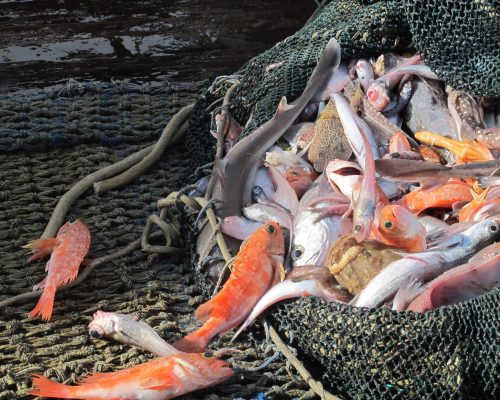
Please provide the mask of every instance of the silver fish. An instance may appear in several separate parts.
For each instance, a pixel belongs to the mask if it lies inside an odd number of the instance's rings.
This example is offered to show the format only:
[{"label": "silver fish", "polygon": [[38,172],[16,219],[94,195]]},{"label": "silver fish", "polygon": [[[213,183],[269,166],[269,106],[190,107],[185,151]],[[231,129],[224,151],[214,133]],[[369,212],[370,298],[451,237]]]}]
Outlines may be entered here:
[{"label": "silver fish", "polygon": [[231,340],[232,341],[258,317],[263,312],[272,305],[284,300],[299,297],[314,296],[337,302],[345,303],[349,301],[350,297],[347,293],[335,285],[335,280],[326,267],[302,266],[292,270],[285,280],[272,287],[259,301],[254,307],[251,313],[235,334]]},{"label": "silver fish", "polygon": [[438,250],[434,250],[410,255],[390,264],[375,277],[360,293],[355,303],[356,307],[376,307],[396,294],[399,289],[414,280],[425,282],[435,278],[444,272],[458,265],[470,256],[498,234],[500,226],[499,221],[483,221],[473,226],[460,234],[460,242],[454,247]]},{"label": "silver fish", "polygon": [[125,344],[135,346],[146,350],[156,355],[161,357],[178,353],[180,352],[165,341],[156,333],[152,327],[132,316],[110,312],[106,312],[98,310],[93,315],[94,320],[89,325],[89,332],[92,337],[97,338],[110,338]]},{"label": "silver fish", "polygon": [[315,202],[320,195],[321,183],[321,177],[316,180],[308,191],[304,195],[301,200],[298,211],[295,215],[293,221],[293,235],[291,255],[293,266],[310,265],[325,266],[327,256],[329,249],[341,234],[347,234],[351,228],[350,225],[350,219],[344,219],[340,216],[328,216],[318,221],[318,211],[325,207],[331,206],[333,202],[326,200]]}]

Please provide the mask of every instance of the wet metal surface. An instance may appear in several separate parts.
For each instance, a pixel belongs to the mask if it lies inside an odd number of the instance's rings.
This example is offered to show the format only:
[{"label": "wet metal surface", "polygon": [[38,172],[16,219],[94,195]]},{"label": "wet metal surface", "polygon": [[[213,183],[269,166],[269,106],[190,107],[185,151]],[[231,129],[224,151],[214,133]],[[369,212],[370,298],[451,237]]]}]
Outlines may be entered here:
[{"label": "wet metal surface", "polygon": [[94,80],[129,79],[137,84],[149,81],[196,81],[214,74],[228,73],[235,70],[253,56],[265,50],[300,28],[316,8],[313,0],[269,0],[237,1],[183,0],[167,1],[37,0],[31,1],[0,0],[0,90],[5,92],[25,88],[42,87],[64,82],[71,78],[82,80]]}]

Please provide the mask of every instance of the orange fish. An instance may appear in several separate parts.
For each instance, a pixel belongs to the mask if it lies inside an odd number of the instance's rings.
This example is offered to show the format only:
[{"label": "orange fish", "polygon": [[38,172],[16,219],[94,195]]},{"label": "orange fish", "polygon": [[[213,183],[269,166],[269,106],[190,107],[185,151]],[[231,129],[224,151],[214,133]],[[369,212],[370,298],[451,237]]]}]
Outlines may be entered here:
[{"label": "orange fish", "polygon": [[314,172],[308,172],[303,169],[299,167],[289,167],[286,171],[284,176],[297,195],[297,198],[300,199],[305,192],[309,189],[312,184],[313,180],[319,176]]},{"label": "orange fish", "polygon": [[450,180],[446,183],[439,186],[434,186],[427,188],[421,188],[407,194],[395,203],[404,207],[414,213],[418,214],[429,208],[452,208],[452,205],[457,202],[470,201],[474,198],[471,193],[471,186],[463,182],[456,180]]},{"label": "orange fish", "polygon": [[37,375],[33,377],[33,388],[29,393],[36,396],[70,399],[103,400],[167,400],[197,390],[215,385],[233,376],[234,372],[226,362],[214,357],[206,357],[201,354],[178,353],[173,355],[155,359],[117,372],[97,373],[86,377],[76,386],[70,386],[53,381],[43,376]]},{"label": "orange fish", "polygon": [[209,301],[199,306],[195,313],[196,319],[205,324],[172,345],[182,351],[199,353],[204,351],[210,340],[218,334],[226,332],[243,322],[251,312],[255,305],[266,292],[280,280],[280,275],[283,271],[284,240],[280,226],[274,221],[265,224],[256,230],[243,244],[234,261],[231,275],[221,290]]},{"label": "orange fish", "polygon": [[461,141],[452,139],[426,131],[422,131],[415,134],[415,138],[424,143],[431,145],[445,148],[454,154],[458,163],[462,163],[480,161],[495,160],[488,148],[483,142],[475,140],[465,140]]},{"label": "orange fish", "polygon": [[47,276],[43,281],[34,286],[34,290],[43,288],[43,292],[36,306],[29,314],[29,318],[33,318],[41,314],[41,319],[46,321],[50,320],[53,308],[54,300],[57,287],[68,283],[75,279],[78,273],[79,267],[89,249],[91,236],[89,231],[85,224],[78,219],[73,222],[68,222],[61,227],[58,232],[56,238],[44,238],[32,241],[23,247],[32,250],[33,254],[28,261],[39,259],[51,254],[51,256],[46,266]]},{"label": "orange fish", "polygon": [[387,205],[380,211],[378,227],[373,230],[375,239],[379,241],[406,251],[413,252],[423,252],[426,248],[426,229],[411,212],[402,206],[394,205]]},{"label": "orange fish", "polygon": [[478,194],[473,190],[472,193],[473,199],[460,210],[458,218],[460,222],[470,221],[472,217],[477,211],[477,210],[483,206],[486,202],[485,198],[489,190],[487,189]]}]

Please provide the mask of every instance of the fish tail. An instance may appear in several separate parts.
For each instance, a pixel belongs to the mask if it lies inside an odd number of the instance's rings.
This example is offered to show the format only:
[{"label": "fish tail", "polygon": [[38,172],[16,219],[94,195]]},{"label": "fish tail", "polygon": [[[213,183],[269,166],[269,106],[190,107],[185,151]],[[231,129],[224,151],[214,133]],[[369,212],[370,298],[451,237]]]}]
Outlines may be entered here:
[{"label": "fish tail", "polygon": [[74,387],[70,386],[57,382],[51,380],[43,376],[39,375],[33,375],[32,380],[33,389],[31,389],[28,393],[35,396],[51,397],[60,398],[75,398],[76,393],[73,392],[79,387]]},{"label": "fish tail", "polygon": [[203,353],[213,336],[200,333],[202,327],[177,341],[172,344],[176,349],[184,352],[191,353]]},{"label": "fish tail", "polygon": [[38,302],[34,309],[28,314],[29,318],[34,318],[40,315],[42,320],[46,321],[50,320],[53,308],[56,290],[56,287],[52,286],[46,286],[43,292],[40,297]]}]

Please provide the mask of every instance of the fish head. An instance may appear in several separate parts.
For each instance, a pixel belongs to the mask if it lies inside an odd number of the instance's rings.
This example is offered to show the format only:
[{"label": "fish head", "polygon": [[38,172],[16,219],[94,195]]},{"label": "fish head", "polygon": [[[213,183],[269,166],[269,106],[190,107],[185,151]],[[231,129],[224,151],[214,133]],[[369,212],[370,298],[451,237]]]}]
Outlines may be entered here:
[{"label": "fish head", "polygon": [[387,235],[405,237],[418,230],[425,236],[425,229],[422,224],[418,221],[417,217],[404,207],[397,205],[388,205],[383,208],[380,213],[378,230]]},{"label": "fish head", "polygon": [[269,221],[256,230],[252,236],[251,236],[248,244],[257,247],[261,247],[264,252],[270,255],[284,255],[285,251],[283,232],[280,226],[277,222],[273,221]]},{"label": "fish head", "polygon": [[476,244],[480,244],[489,241],[498,236],[500,229],[500,219],[492,219],[490,220],[485,220],[478,223],[467,230],[463,233],[470,237]]},{"label": "fish head", "polygon": [[182,376],[182,381],[186,389],[190,391],[218,384],[233,376],[234,372],[228,363],[216,357],[211,356],[207,356],[201,353],[187,353],[181,352],[171,356],[181,371],[177,376]]},{"label": "fish head", "polygon": [[57,234],[57,236],[67,235],[71,235],[76,231],[80,230],[81,229],[88,229],[84,223],[81,220],[77,219],[71,219],[63,225],[59,230]]},{"label": "fish head", "polygon": [[384,83],[379,82],[375,81],[367,90],[367,97],[370,102],[378,111],[382,111],[390,102],[388,91]]},{"label": "fish head", "polygon": [[99,310],[93,314],[93,320],[88,327],[90,335],[95,338],[111,337],[116,331],[118,320],[118,314],[110,312],[106,312]]},{"label": "fish head", "polygon": [[353,227],[353,233],[356,240],[359,243],[363,241],[369,237],[371,230],[372,221],[371,220],[368,216],[361,216],[357,217]]},{"label": "fish head", "polygon": [[296,193],[298,198],[301,198],[306,191],[308,190],[312,183],[311,173],[299,167],[291,167],[286,170],[285,174],[285,178]]}]

